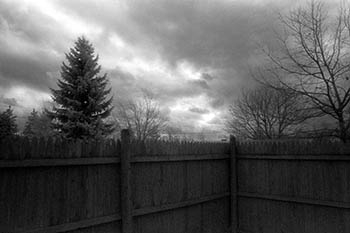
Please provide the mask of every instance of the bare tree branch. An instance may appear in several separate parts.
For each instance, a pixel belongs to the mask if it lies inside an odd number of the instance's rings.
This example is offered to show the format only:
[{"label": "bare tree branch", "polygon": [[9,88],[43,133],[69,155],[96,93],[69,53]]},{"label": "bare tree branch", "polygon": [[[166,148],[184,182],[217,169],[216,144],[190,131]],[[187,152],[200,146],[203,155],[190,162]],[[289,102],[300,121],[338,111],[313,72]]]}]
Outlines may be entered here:
[{"label": "bare tree branch", "polygon": [[150,139],[159,139],[161,131],[165,129],[166,124],[167,120],[162,114],[156,101],[149,95],[145,94],[141,99],[137,100],[120,101],[115,105],[115,110],[112,114],[115,122],[119,129],[125,128],[129,128],[134,134],[136,140],[140,141],[144,141]]},{"label": "bare tree branch", "polygon": [[350,95],[350,56],[349,52],[350,38],[350,10],[341,5],[336,18],[332,18],[328,15],[324,4],[317,1],[311,1],[307,7],[301,7],[291,12],[286,16],[280,16],[280,20],[287,34],[285,38],[280,37],[281,45],[281,49],[279,53],[273,53],[270,51],[265,51],[267,56],[273,65],[269,70],[270,73],[275,73],[274,77],[279,81],[277,86],[275,81],[271,82],[271,79],[259,80],[266,85],[277,89],[283,87],[307,97],[319,111],[331,116],[337,123],[338,127],[337,132],[339,132],[338,136],[344,141],[349,137],[348,130],[350,123],[350,113],[349,109]]},{"label": "bare tree branch", "polygon": [[308,119],[317,116],[313,109],[307,108],[303,98],[300,94],[281,88],[279,90],[263,86],[256,89],[247,91],[243,91],[241,97],[232,104],[229,109],[229,117],[226,122],[226,129],[231,133],[241,137],[253,139],[269,139],[286,137],[290,135],[295,135],[298,130],[300,125]]}]

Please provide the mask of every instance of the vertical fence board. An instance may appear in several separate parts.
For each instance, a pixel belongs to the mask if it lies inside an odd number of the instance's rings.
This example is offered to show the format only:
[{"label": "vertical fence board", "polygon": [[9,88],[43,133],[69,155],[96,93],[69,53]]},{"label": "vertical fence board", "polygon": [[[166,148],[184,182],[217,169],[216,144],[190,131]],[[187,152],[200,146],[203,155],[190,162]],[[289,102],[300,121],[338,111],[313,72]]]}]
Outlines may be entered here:
[{"label": "vertical fence board", "polygon": [[122,226],[122,233],[133,233],[132,220],[132,215],[131,186],[131,168],[130,159],[131,155],[130,150],[130,134],[129,130],[123,130],[121,133],[121,204]]},{"label": "vertical fence board", "polygon": [[237,171],[236,150],[236,141],[235,139],[232,135],[230,138],[230,146],[231,150],[230,157],[231,155],[230,164],[230,194],[231,192],[230,199],[230,218],[231,232],[234,233],[238,233],[238,207],[237,192],[238,194],[237,185]]}]

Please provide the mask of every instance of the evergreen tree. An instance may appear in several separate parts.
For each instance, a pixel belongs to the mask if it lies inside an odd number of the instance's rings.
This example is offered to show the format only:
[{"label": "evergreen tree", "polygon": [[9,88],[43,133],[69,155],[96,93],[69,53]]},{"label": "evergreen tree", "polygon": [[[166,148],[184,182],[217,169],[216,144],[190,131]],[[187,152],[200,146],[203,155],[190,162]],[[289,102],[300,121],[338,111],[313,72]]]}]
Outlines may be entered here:
[{"label": "evergreen tree", "polygon": [[24,136],[31,137],[35,136],[34,127],[35,127],[35,123],[38,119],[38,113],[34,108],[33,110],[30,115],[29,115],[26,123],[25,126],[23,133]]},{"label": "evergreen tree", "polygon": [[45,112],[41,112],[43,113],[40,113],[37,120],[34,125],[34,130],[35,134],[39,137],[44,137],[57,136],[57,134],[52,127],[52,123],[50,118]]},{"label": "evergreen tree", "polygon": [[107,135],[111,133],[113,129],[112,125],[102,121],[109,116],[112,109],[111,104],[113,98],[108,98],[111,88],[107,89],[108,82],[106,74],[102,76],[98,75],[102,67],[98,63],[98,56],[94,56],[94,49],[91,43],[82,36],[75,43],[75,47],[70,49],[70,52],[66,56],[68,64],[63,63],[61,67],[61,75],[62,79],[57,82],[59,89],[52,90],[53,99],[57,105],[51,111],[47,111],[48,115],[53,121],[53,125],[56,130],[66,138],[71,138],[75,139],[82,138],[99,138]]},{"label": "evergreen tree", "polygon": [[13,110],[9,105],[9,108],[0,114],[0,140],[4,139],[5,137],[14,136],[17,131],[16,118],[17,117],[13,114]]},{"label": "evergreen tree", "polygon": [[24,136],[31,137],[44,137],[55,136],[55,133],[51,127],[51,121],[49,117],[44,113],[39,113],[34,109],[28,117],[23,133]]}]

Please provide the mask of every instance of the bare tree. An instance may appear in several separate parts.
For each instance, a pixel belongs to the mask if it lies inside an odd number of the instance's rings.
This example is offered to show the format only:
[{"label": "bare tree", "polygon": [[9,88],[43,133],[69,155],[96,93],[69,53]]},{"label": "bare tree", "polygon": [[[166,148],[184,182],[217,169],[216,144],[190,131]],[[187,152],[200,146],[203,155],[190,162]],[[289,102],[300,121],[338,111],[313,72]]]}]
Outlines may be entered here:
[{"label": "bare tree", "polygon": [[206,141],[206,136],[204,130],[202,130],[198,133],[197,138],[197,140],[202,142],[205,141]]},{"label": "bare tree", "polygon": [[178,135],[181,134],[183,134],[183,130],[179,127],[174,125],[167,124],[167,125],[164,130],[164,131],[167,136],[167,140],[170,141],[179,141],[180,139]]},{"label": "bare tree", "polygon": [[340,139],[344,141],[349,137],[348,133],[350,125],[350,113],[349,109],[350,95],[350,56],[349,52],[350,38],[350,12],[343,7],[340,8],[336,17],[329,15],[324,4],[316,1],[312,1],[305,7],[301,7],[293,11],[287,16],[281,16],[280,18],[285,30],[285,36],[278,36],[282,46],[279,53],[272,53],[267,50],[267,54],[274,66],[269,70],[279,81],[280,86],[276,87],[268,81],[264,80],[265,83],[273,87],[278,88],[282,85],[283,87],[307,97],[318,110],[323,113],[332,117],[337,123],[337,134]]},{"label": "bare tree", "polygon": [[296,93],[292,92],[287,89],[280,89],[278,90],[263,86],[247,91],[243,91],[241,97],[232,104],[229,109],[229,116],[226,121],[226,129],[228,132],[240,137],[252,139],[267,139],[280,138],[288,136],[295,135],[301,126],[301,124],[311,117],[313,116],[312,111],[305,109],[305,103],[302,97]]},{"label": "bare tree", "polygon": [[120,101],[115,105],[115,110],[112,114],[118,129],[126,128],[130,129],[133,133],[137,141],[144,141],[148,139],[158,139],[160,136],[160,132],[165,128],[166,124],[166,119],[160,111],[159,106],[155,100],[149,95],[145,94],[142,99],[136,100]]}]

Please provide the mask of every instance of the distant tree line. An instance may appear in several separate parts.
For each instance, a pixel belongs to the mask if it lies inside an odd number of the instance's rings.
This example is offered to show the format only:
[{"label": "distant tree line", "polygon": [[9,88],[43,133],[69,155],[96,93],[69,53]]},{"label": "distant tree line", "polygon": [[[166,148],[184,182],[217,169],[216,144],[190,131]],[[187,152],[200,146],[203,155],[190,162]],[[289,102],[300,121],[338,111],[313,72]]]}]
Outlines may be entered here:
[{"label": "distant tree line", "polygon": [[4,139],[4,138],[12,136],[16,134],[17,132],[16,116],[14,115],[13,110],[10,105],[8,108],[8,109],[0,113],[0,140]]}]

